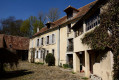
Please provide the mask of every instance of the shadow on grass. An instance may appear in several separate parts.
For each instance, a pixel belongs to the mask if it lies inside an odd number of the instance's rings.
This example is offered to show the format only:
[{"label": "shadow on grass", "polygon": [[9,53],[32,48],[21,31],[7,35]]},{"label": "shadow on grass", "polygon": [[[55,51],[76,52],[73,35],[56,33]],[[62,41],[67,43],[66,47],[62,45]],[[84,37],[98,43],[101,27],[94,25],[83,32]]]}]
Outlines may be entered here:
[{"label": "shadow on grass", "polygon": [[15,71],[8,71],[4,73],[0,74],[0,80],[3,79],[13,78],[26,75],[34,73],[33,71],[23,70],[17,70]]}]

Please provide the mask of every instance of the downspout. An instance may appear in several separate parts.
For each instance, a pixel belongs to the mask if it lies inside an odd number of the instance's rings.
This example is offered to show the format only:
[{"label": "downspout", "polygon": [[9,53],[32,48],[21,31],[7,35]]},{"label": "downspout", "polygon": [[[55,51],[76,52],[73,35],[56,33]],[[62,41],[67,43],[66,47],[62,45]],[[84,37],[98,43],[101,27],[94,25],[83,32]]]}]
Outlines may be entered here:
[{"label": "downspout", "polygon": [[57,50],[58,48],[57,53],[58,61],[58,65],[60,65],[60,26],[58,26],[58,36],[57,43],[58,41]]}]

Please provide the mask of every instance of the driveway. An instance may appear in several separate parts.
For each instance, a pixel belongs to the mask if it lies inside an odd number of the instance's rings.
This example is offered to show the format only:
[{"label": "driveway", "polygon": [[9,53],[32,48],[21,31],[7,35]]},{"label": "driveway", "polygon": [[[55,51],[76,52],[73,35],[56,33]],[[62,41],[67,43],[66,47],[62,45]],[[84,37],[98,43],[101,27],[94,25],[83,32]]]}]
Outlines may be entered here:
[{"label": "driveway", "polygon": [[17,68],[18,69],[13,70],[15,71],[11,71],[7,72],[4,76],[1,76],[4,78],[0,78],[0,80],[81,80],[81,76],[77,73],[73,73],[72,70],[68,69],[66,69],[54,66],[50,66],[50,67],[45,65],[37,64],[26,62],[20,62]]}]

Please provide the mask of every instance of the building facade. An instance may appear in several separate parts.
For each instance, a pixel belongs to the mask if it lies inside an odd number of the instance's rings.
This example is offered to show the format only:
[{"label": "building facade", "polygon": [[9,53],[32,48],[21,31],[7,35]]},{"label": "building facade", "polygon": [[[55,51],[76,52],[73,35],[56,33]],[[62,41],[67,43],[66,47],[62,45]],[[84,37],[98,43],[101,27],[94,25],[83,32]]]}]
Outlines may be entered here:
[{"label": "building facade", "polygon": [[88,46],[83,44],[82,43],[81,39],[83,38],[85,34],[95,29],[95,27],[99,26],[100,24],[100,13],[104,12],[102,11],[104,10],[102,9],[107,7],[105,3],[107,3],[104,1],[97,0],[84,6],[78,9],[74,8],[75,7],[68,6],[64,11],[66,14],[67,15],[58,20],[54,22],[49,22],[45,25],[47,26],[43,28],[30,39],[30,45],[29,50],[32,50],[30,49],[35,48],[35,55],[31,53],[33,52],[31,51],[29,51],[29,61],[32,62],[32,56],[35,63],[36,62],[44,62],[45,57],[48,53],[52,53],[55,57],[55,65],[58,66],[58,65],[63,66],[63,64],[67,64],[71,67],[69,68],[73,68],[74,72],[84,72],[85,76],[87,77],[91,77],[92,79],[97,78],[97,80],[112,80],[112,78],[113,72],[112,74],[113,68],[113,55],[111,51],[109,51],[105,54],[98,54]]}]

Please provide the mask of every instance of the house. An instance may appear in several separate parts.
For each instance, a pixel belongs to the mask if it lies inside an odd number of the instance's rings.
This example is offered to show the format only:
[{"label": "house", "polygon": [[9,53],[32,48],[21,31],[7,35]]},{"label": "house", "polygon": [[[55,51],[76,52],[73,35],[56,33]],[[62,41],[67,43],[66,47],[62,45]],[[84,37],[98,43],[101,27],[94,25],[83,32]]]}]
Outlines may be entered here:
[{"label": "house", "polygon": [[[55,59],[55,65],[59,66],[57,65],[63,66],[63,64],[69,64],[73,69],[73,44],[74,32],[71,28],[80,18],[82,16],[90,9],[90,5],[91,6],[97,2],[95,1],[91,3],[78,9],[75,8],[71,6],[68,6],[64,11],[66,14],[67,15],[53,22],[48,22],[46,25],[46,27],[42,28],[40,31],[33,35],[34,36],[30,39],[29,54],[29,62],[44,62],[45,57],[48,53],[52,53],[55,57],[56,61]],[[35,51],[35,56],[32,52],[33,48]]]},{"label": "house", "polygon": [[[0,50],[5,50],[6,49],[10,50],[16,54],[17,54],[19,59],[22,60],[28,60],[28,56],[29,42],[29,38],[16,36],[8,35],[4,34],[0,34]],[[2,52],[1,54],[3,54]]]},{"label": "house", "polygon": [[[113,68],[113,55],[111,51],[108,51],[105,55],[103,54],[96,54],[95,50],[92,50],[89,46],[82,44],[82,43],[81,39],[83,38],[85,34],[95,29],[95,27],[100,25],[100,18],[99,14],[103,12],[103,8],[106,8],[107,6],[106,0],[97,0],[84,6],[78,9],[75,8],[71,6],[68,6],[64,11],[66,14],[67,15],[58,20],[54,22],[49,22],[45,25],[47,26],[43,28],[38,32],[30,39],[29,54],[29,61],[32,62],[44,62],[44,57],[45,59],[46,54],[51,53],[55,56],[56,62],[55,60],[55,65],[58,66],[58,65],[63,66],[63,64],[68,64],[72,69],[73,67],[74,72],[84,72],[86,78],[87,77],[91,77],[92,80],[94,80],[94,78],[98,80],[112,80],[112,78],[113,72],[112,74]],[[33,53],[32,52],[32,48],[34,48],[35,54]],[[52,41],[55,41],[55,43],[52,43]],[[53,34],[55,35],[53,38]],[[43,42],[43,46],[42,44]]]}]

